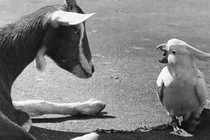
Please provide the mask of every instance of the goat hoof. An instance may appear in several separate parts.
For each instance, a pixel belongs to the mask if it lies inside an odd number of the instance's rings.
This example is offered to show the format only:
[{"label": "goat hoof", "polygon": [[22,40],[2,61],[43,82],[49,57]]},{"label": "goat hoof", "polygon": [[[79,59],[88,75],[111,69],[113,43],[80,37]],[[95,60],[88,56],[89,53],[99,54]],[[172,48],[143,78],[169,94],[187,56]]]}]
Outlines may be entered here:
[{"label": "goat hoof", "polygon": [[97,115],[105,108],[106,104],[101,101],[93,99],[90,99],[90,100],[83,102],[77,107],[76,108],[76,109],[78,113],[77,115],[86,115],[95,116]]},{"label": "goat hoof", "polygon": [[99,139],[99,135],[98,134],[93,132],[94,133],[87,134],[80,137],[78,137],[71,140],[98,140]]},{"label": "goat hoof", "polygon": [[29,132],[32,122],[29,115],[25,112],[20,110],[17,110],[17,117],[18,125],[20,125],[22,129],[26,131],[27,132]]},{"label": "goat hoof", "polygon": [[32,121],[29,117],[29,120],[28,120],[20,127],[27,132],[29,132],[29,131],[31,127]]},{"label": "goat hoof", "polygon": [[16,117],[17,121],[17,123],[20,127],[21,126],[27,122],[28,122],[29,119],[30,121],[30,117],[26,112],[19,110],[17,110],[17,115],[16,113],[17,117],[16,115],[17,119]]}]

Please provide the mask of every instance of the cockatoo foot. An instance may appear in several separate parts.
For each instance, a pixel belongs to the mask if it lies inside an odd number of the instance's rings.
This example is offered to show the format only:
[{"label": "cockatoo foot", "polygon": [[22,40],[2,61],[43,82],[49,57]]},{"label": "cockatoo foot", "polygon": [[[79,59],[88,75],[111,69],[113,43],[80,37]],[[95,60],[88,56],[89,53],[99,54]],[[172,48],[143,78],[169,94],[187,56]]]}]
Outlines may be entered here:
[{"label": "cockatoo foot", "polygon": [[189,125],[187,130],[188,132],[192,132],[195,131],[196,127],[200,122],[200,118],[191,118],[189,122]]},{"label": "cockatoo foot", "polygon": [[174,117],[172,117],[172,120],[171,125],[173,129],[173,132],[172,130],[171,134],[178,135],[184,137],[191,137],[194,136],[190,134],[183,129],[179,128],[179,126],[178,119],[177,119]]}]

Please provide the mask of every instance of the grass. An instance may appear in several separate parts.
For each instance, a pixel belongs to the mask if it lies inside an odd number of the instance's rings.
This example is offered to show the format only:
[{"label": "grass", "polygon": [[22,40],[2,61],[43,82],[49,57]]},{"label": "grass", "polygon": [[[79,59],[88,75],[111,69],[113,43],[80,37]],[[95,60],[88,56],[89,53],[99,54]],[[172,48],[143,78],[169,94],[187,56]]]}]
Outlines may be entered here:
[{"label": "grass", "polygon": [[[157,62],[162,57],[162,53],[153,51],[156,46],[172,38],[178,38],[205,52],[210,52],[209,43],[210,45],[210,1],[206,0],[169,0],[134,0],[130,1],[122,0],[87,0],[78,0],[78,3],[83,10],[88,13],[96,12],[96,15],[87,21],[87,27],[88,37],[95,63],[96,71],[93,78],[87,80],[83,80],[76,78],[67,72],[57,67],[52,61],[48,59],[48,65],[46,71],[42,73],[37,72],[33,63],[27,67],[15,83],[13,89],[13,98],[17,100],[34,99],[43,99],[58,102],[71,102],[88,100],[90,98],[96,98],[108,103],[104,111],[109,113],[104,116],[97,118],[83,118],[73,119],[70,117],[62,118],[57,121],[42,123],[34,123],[30,132],[40,140],[66,140],[96,130],[97,128],[108,129],[133,130],[139,126],[155,126],[167,123],[170,119],[164,109],[160,104],[156,95],[156,79],[163,65]],[[40,7],[54,3],[63,3],[58,0],[49,1],[45,0],[41,2],[37,0],[29,1],[24,0],[14,1],[6,1],[2,0],[1,5],[2,9],[1,16],[3,20],[0,23],[2,25],[16,19],[20,16],[33,11]],[[172,130],[168,129],[164,131],[153,131],[130,134],[100,134],[102,140],[125,140],[154,139],[158,140],[169,139],[185,139],[168,133]],[[194,135],[193,140],[200,139],[209,139],[210,136],[209,131],[210,122],[206,118],[210,118],[210,112],[207,110],[203,122]],[[209,63],[198,62],[199,67],[206,77],[207,85],[210,80],[209,71],[210,67]],[[58,116],[44,116],[44,118],[54,118]]]}]

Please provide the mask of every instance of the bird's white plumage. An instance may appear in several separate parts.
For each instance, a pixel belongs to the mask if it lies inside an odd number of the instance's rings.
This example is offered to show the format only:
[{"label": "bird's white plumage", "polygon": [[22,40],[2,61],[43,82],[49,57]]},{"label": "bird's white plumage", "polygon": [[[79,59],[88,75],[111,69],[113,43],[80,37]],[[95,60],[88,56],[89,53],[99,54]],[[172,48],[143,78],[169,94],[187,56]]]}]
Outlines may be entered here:
[{"label": "bird's white plumage", "polygon": [[162,104],[166,109],[172,117],[177,116],[177,117],[182,116],[185,121],[189,121],[190,117],[199,117],[207,101],[208,92],[203,74],[200,70],[197,69],[196,63],[195,59],[206,60],[210,58],[210,54],[206,53],[194,48],[183,41],[176,39],[171,39],[163,46],[158,46],[157,49],[159,48],[165,52],[165,56],[167,60],[167,64],[162,70],[159,75],[157,79],[157,86],[159,89],[158,95]]}]

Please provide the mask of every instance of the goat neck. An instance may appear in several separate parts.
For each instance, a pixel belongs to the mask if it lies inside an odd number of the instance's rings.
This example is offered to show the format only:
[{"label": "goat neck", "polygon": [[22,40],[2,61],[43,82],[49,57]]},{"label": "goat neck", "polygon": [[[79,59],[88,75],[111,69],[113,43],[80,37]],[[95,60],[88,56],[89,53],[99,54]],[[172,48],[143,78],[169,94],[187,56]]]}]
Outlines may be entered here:
[{"label": "goat neck", "polygon": [[47,28],[46,26],[43,26],[43,22],[42,24],[43,19],[47,13],[51,12],[56,10],[56,6],[52,7],[53,6],[49,7],[46,7],[39,10],[29,15],[23,17],[23,18],[16,22],[12,24],[10,24],[4,27],[0,30],[0,64],[1,62],[0,75],[1,77],[5,77],[10,84],[9,83],[10,86],[27,65],[33,61],[39,49],[41,48],[43,40],[43,36],[45,35]]}]

